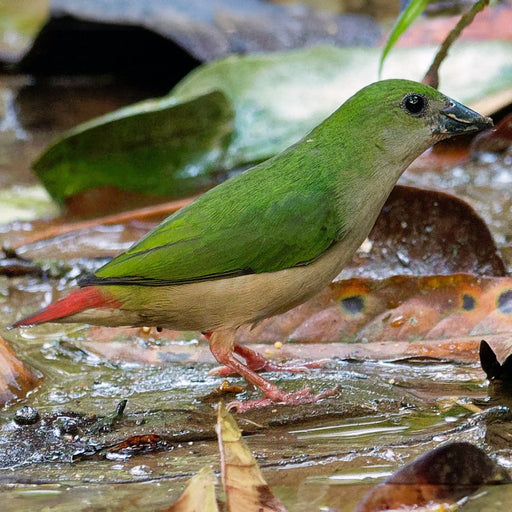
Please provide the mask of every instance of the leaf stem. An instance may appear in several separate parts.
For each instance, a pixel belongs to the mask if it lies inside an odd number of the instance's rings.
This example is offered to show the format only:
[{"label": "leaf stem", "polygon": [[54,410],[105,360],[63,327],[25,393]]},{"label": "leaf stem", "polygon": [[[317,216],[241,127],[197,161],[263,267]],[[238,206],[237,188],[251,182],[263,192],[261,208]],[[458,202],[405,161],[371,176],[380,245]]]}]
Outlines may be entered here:
[{"label": "leaf stem", "polygon": [[489,4],[489,0],[479,0],[465,13],[463,14],[458,22],[445,39],[437,53],[429,69],[423,78],[422,82],[437,89],[439,85],[439,68],[441,64],[446,57],[451,46],[457,39],[460,35],[463,29],[467,27],[473,20],[475,16]]}]

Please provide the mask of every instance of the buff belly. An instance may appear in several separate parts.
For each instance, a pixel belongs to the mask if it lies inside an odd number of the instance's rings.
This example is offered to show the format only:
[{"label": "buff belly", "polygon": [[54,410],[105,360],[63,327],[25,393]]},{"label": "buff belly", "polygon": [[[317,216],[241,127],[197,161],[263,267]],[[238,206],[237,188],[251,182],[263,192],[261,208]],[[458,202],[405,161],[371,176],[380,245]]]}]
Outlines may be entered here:
[{"label": "buff belly", "polygon": [[63,322],[82,322],[110,326],[130,325],[134,326],[155,325],[180,330],[214,330],[221,327],[237,327],[287,310],[305,301],[331,282],[337,275],[360,242],[356,240],[347,247],[346,239],[344,244],[337,244],[311,264],[271,273],[263,273],[170,286],[101,286],[101,290],[114,296],[123,305],[117,309],[98,308],[86,310],[59,320]]}]

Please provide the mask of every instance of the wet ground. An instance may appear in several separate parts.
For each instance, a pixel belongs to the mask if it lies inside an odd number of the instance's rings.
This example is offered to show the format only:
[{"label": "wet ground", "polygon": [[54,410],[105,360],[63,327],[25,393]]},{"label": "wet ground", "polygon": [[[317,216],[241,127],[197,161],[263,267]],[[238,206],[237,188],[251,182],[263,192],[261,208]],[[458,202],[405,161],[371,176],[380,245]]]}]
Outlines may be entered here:
[{"label": "wet ground", "polygon": [[[0,410],[0,485],[3,511],[40,510],[158,510],[170,504],[180,494],[187,480],[208,462],[218,469],[219,456],[215,432],[215,406],[220,397],[215,391],[223,380],[206,375],[214,366],[204,341],[191,334],[178,341],[141,332],[125,344],[130,354],[172,346],[179,355],[182,346],[181,362],[153,365],[131,358],[100,356],[89,348],[91,332],[83,326],[62,327],[51,325],[21,332],[2,333],[23,361],[45,377],[37,388],[26,397]],[[269,408],[264,411],[236,416],[271,488],[291,511],[330,509],[349,511],[373,485],[411,459],[448,440],[467,440],[481,447],[507,469],[512,469],[510,397],[506,391],[489,387],[475,355],[461,358],[455,353],[449,359],[368,360],[332,359],[325,368],[305,375],[272,374],[268,377],[290,391],[309,386],[319,390],[341,384],[339,394],[314,406]],[[147,91],[117,89],[113,95],[109,84],[91,87],[86,83],[47,86],[22,77],[0,82],[2,122],[0,126],[0,182],[3,196],[1,237],[5,241],[34,229],[30,223],[12,219],[29,219],[56,212],[30,172],[30,162],[57,133],[84,120],[145,96]],[[512,153],[438,172],[409,173],[404,178],[404,183],[448,189],[470,200],[487,221],[500,247],[507,254],[512,236],[510,216],[512,174]],[[70,263],[67,273],[56,273],[57,277],[0,277],[0,323],[7,326],[22,312],[32,311],[72,285],[79,269]],[[128,232],[120,226],[98,228],[84,234],[79,247],[63,239],[53,254],[44,243],[21,251],[25,257],[62,260],[79,256],[107,256],[125,248],[148,227],[138,223]],[[497,510],[512,497],[511,485],[490,488],[463,505],[462,510]],[[27,405],[37,410],[39,418],[24,421],[17,412]],[[122,400],[128,400],[123,414],[117,417],[114,412]],[[244,382],[235,378],[230,382],[244,386]],[[53,104],[50,117],[45,105]]]},{"label": "wet ground", "polygon": [[[162,367],[107,361],[78,348],[72,336],[54,335],[48,329],[25,344],[24,359],[46,374],[43,385],[25,400],[2,411],[0,435],[0,479],[4,510],[97,510],[157,510],[175,500],[189,478],[207,463],[218,468],[218,449],[214,429],[216,396],[211,397],[220,380],[206,375],[213,364],[172,364]],[[269,374],[289,391],[308,385],[318,390],[341,383],[339,394],[314,406],[278,407],[236,416],[272,490],[292,510],[315,510],[304,505],[325,504],[336,510],[350,510],[375,483],[418,455],[448,440],[466,440],[493,452],[507,468],[510,464],[511,412],[494,404],[507,403],[501,395],[491,401],[479,364],[419,360],[415,361],[379,362],[333,361],[327,369],[313,371],[307,376]],[[20,425],[15,416],[21,405],[36,408],[41,418],[33,425]],[[127,398],[127,406],[121,418],[113,418],[117,404]],[[231,383],[244,385],[238,378]]]}]

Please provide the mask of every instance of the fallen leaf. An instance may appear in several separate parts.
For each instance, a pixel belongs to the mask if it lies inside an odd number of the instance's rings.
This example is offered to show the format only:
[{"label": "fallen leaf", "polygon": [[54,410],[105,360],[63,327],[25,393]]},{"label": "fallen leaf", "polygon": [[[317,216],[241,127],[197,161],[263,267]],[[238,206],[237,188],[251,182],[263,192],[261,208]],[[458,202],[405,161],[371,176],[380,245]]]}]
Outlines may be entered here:
[{"label": "fallen leaf", "polygon": [[356,253],[351,261],[341,273],[338,279],[360,276],[378,278],[383,278],[398,274],[426,275],[431,274],[446,274],[466,272],[478,275],[497,276],[506,276],[506,268],[490,232],[484,221],[466,202],[452,195],[437,191],[397,185],[387,200],[368,238],[370,244],[364,244]]},{"label": "fallen leaf", "polygon": [[354,278],[333,283],[322,292],[307,302],[283,314],[264,320],[252,328],[239,330],[239,340],[250,342],[259,341],[293,340],[298,343],[344,341],[348,342],[407,341],[431,340],[512,332],[512,278],[479,277],[468,274],[453,274],[414,277],[402,275],[380,280]]},{"label": "fallen leaf", "polygon": [[286,509],[280,500],[275,497],[263,477],[256,461],[242,437],[240,430],[233,417],[226,409],[225,405],[221,402],[218,407],[218,417],[216,429],[218,437],[221,456],[221,473],[226,496],[227,507],[229,512],[257,511],[262,512],[286,512]]},{"label": "fallen leaf", "polygon": [[107,458],[126,457],[160,450],[166,446],[167,446],[167,441],[157,434],[145,434],[141,435],[134,435],[110,447],[106,451]]},{"label": "fallen leaf", "polygon": [[182,197],[205,190],[218,182],[217,173],[222,155],[231,135],[233,116],[230,103],[221,91],[211,91],[204,95],[178,103],[172,98],[157,101],[148,100],[114,112],[80,125],[66,134],[62,139],[49,146],[33,164],[33,169],[54,200],[61,204],[69,197],[83,190],[106,185],[150,195]]},{"label": "fallen leaf", "polygon": [[488,152],[498,153],[507,150],[512,144],[512,113],[510,113],[498,122],[493,130],[489,130],[479,134],[475,137],[472,143],[471,148],[472,153],[477,155],[481,153]]},{"label": "fallen leaf", "polygon": [[25,397],[27,393],[36,387],[43,376],[38,372],[31,369],[18,359],[15,353],[3,338],[0,337],[0,406],[4,406],[6,403],[15,401]]},{"label": "fallen leaf", "polygon": [[233,396],[244,391],[247,387],[231,384],[228,380],[224,380],[215,390],[201,397],[200,401],[203,403],[218,403],[220,398],[226,397],[230,395]]},{"label": "fallen leaf", "polygon": [[43,274],[41,267],[37,264],[29,260],[18,257],[14,254],[9,254],[5,251],[0,251],[0,275],[4,275],[8,277],[13,277],[27,275],[37,276],[41,277]]},{"label": "fallen leaf", "polygon": [[40,227],[21,240],[10,244],[10,249],[15,249],[19,247],[30,245],[42,241],[53,239],[71,233],[88,230],[101,226],[120,224],[125,224],[132,221],[161,220],[193,201],[196,197],[191,197],[183,199],[159,204],[125,212],[94,218],[96,219],[67,222],[60,222],[53,219],[49,222],[41,221],[37,221],[33,224]]},{"label": "fallen leaf", "polygon": [[[333,283],[309,301],[283,314],[267,319],[252,327],[239,328],[236,341],[245,343],[268,357],[280,359],[367,358],[385,359],[416,356],[468,361],[476,361],[481,338],[484,334],[495,349],[501,346],[501,352],[508,355],[512,349],[511,335],[512,331],[512,278],[475,277],[469,274],[456,274],[444,276],[396,276],[382,280],[361,279],[357,278]],[[170,362],[213,362],[207,343],[173,344],[164,341],[191,339],[200,339],[200,334],[165,330],[155,335],[159,345],[143,348],[135,341],[140,338],[140,332],[136,329],[92,327],[83,345],[109,359],[142,361],[153,364],[166,364]],[[267,343],[288,341],[277,348]]]},{"label": "fallen leaf", "polygon": [[195,476],[191,478],[186,488],[178,499],[169,507],[161,510],[160,512],[219,512],[215,495],[215,489],[216,477],[211,467],[207,466],[201,469]]},{"label": "fallen leaf", "polygon": [[462,498],[471,494],[483,485],[488,485],[510,483],[510,478],[504,469],[500,467],[479,448],[470,443],[464,442],[457,442],[443,445],[425,454],[396,472],[383,483],[377,486],[359,503],[353,512],[373,512],[410,507],[413,511],[419,506],[424,506],[431,502],[453,504]]}]

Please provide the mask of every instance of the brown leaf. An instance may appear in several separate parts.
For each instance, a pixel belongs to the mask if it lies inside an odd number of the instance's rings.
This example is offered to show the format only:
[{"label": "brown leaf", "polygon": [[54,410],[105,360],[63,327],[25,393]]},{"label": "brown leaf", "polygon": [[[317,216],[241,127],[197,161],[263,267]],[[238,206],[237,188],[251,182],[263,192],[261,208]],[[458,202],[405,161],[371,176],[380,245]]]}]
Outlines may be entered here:
[{"label": "brown leaf", "polygon": [[22,398],[39,383],[42,376],[37,372],[24,365],[17,357],[14,351],[12,350],[4,339],[0,337],[0,407],[9,402]]},{"label": "brown leaf", "polygon": [[512,278],[502,277],[478,277],[467,274],[420,276],[396,276],[381,280],[355,278],[336,282],[309,301],[285,313],[265,320],[251,329],[240,329],[238,336],[241,341],[254,342],[284,340],[290,339],[299,343],[317,342],[358,341],[366,342],[428,340],[512,332]]},{"label": "brown leaf", "polygon": [[512,144],[512,113],[510,113],[498,122],[493,130],[487,130],[475,136],[471,146],[472,153],[477,154],[487,152],[499,153],[508,149]]},{"label": "brown leaf", "polygon": [[107,453],[111,456],[114,454],[120,456],[130,456],[161,450],[167,443],[160,435],[154,434],[145,434],[141,435],[134,435],[108,448]]},{"label": "brown leaf", "polygon": [[342,278],[364,275],[379,278],[397,274],[413,274],[418,275],[468,272],[480,275],[489,275],[502,276],[506,275],[506,269],[489,230],[484,222],[468,204],[455,196],[440,192],[402,186],[396,186],[384,206],[368,238],[371,243],[371,250],[359,250],[351,261],[340,274]]},{"label": "brown leaf", "polygon": [[215,483],[216,479],[215,475],[210,467],[206,466],[200,470],[198,474],[191,478],[186,488],[176,502],[169,507],[162,510],[159,512],[218,512],[218,508],[215,495]]},{"label": "brown leaf", "polygon": [[228,512],[235,512],[255,511],[264,512],[286,512],[286,509],[280,500],[275,497],[263,477],[257,463],[243,439],[240,431],[233,417],[226,409],[224,404],[220,403],[218,407],[218,418],[216,427],[221,455],[221,469],[223,484],[225,489]]},{"label": "brown leaf", "polygon": [[[310,359],[339,357],[376,358],[388,358],[412,356],[436,357],[461,360],[477,360],[479,344],[482,336],[486,337],[504,360],[511,353],[512,311],[512,278],[475,277],[468,274],[455,274],[446,276],[397,276],[379,281],[355,278],[334,283],[307,302],[283,314],[264,320],[252,328],[240,328],[237,335],[239,342],[247,343],[269,357],[281,359],[300,358]],[[94,327],[83,345],[109,359],[135,360],[153,364],[190,361],[199,362],[213,362],[207,343],[172,345],[164,341],[184,340],[184,333],[166,330],[148,336],[159,341],[159,346],[150,345],[144,350],[136,340],[141,338],[141,329],[115,329]],[[279,349],[261,343],[288,340],[295,342],[280,344]],[[193,337],[200,339],[199,333],[188,333],[187,339]]]},{"label": "brown leaf", "polygon": [[359,503],[354,512],[374,512],[400,508],[404,506],[424,506],[430,502],[453,503],[465,496],[471,494],[483,485],[509,483],[510,479],[505,470],[501,468],[479,448],[467,442],[457,442],[443,445],[425,454],[402,468],[381,484],[372,489],[368,495]]},{"label": "brown leaf", "polygon": [[0,259],[4,256],[0,261],[0,275],[4,275],[8,277],[14,277],[26,275],[42,276],[43,272],[40,266],[33,262],[21,258],[5,256],[5,252],[4,255],[0,255]]},{"label": "brown leaf", "polygon": [[160,220],[173,213],[193,201],[196,197],[191,197],[185,199],[177,200],[136,209],[130,211],[113,214],[89,220],[75,221],[68,222],[66,217],[49,221],[39,221],[34,224],[39,228],[23,239],[11,244],[11,248],[14,249],[46,240],[50,242],[56,237],[60,237],[69,233],[75,233],[79,236],[81,231],[88,230],[100,226],[128,223],[133,221]]}]

